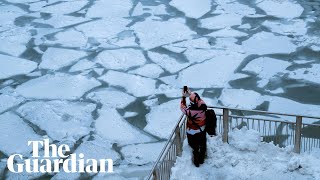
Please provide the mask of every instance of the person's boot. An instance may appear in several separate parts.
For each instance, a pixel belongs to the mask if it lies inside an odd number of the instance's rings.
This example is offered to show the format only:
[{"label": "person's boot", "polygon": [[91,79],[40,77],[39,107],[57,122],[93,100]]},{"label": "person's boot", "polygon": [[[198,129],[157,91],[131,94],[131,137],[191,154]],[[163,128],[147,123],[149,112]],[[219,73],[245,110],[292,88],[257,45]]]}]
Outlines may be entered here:
[{"label": "person's boot", "polygon": [[193,162],[196,167],[199,167],[199,153],[194,153],[193,158]]}]

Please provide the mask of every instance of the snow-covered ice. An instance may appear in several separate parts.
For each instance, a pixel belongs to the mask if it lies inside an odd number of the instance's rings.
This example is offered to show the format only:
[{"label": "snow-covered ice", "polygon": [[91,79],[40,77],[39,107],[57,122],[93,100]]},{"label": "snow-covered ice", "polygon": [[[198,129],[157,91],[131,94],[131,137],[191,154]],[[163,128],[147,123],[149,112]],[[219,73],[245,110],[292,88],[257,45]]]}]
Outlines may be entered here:
[{"label": "snow-covered ice", "polygon": [[168,102],[160,104],[161,105],[151,107],[151,111],[146,116],[147,123],[148,123],[144,129],[146,131],[152,134],[161,138],[168,138],[179,118],[179,117],[182,113],[180,109],[180,99],[175,99],[177,100],[172,100]]},{"label": "snow-covered ice", "polygon": [[44,53],[42,57],[42,61],[39,66],[39,68],[57,70],[65,66],[67,66],[73,63],[78,60],[78,59],[83,57],[86,56],[86,52],[79,51],[67,49],[55,48],[48,48]]},{"label": "snow-covered ice", "polygon": [[211,0],[201,0],[203,1],[191,0],[187,1],[181,0],[172,0],[169,4],[172,6],[185,13],[186,16],[189,17],[198,19],[211,10]]},{"label": "snow-covered ice", "polygon": [[143,65],[146,63],[146,60],[142,52],[143,51],[131,49],[119,49],[117,50],[106,50],[100,53],[99,54],[96,58],[96,62],[99,63],[108,69],[123,70],[127,70],[132,67],[135,67]]},{"label": "snow-covered ice", "polygon": [[103,106],[113,108],[124,108],[134,101],[136,100],[136,98],[132,96],[118,90],[111,88],[107,88],[105,89],[100,89],[92,92],[87,95],[87,98],[92,100],[96,102],[100,102]]},{"label": "snow-covered ice", "polygon": [[55,101],[35,101],[29,102],[21,106],[17,111],[18,113],[32,123],[36,125],[47,133],[50,138],[60,141],[67,140],[75,142],[85,135],[89,134],[92,129],[90,126],[93,120],[91,113],[96,109],[96,104],[75,102],[63,101]]},{"label": "snow-covered ice", "polygon": [[126,161],[131,164],[143,165],[148,163],[152,163],[155,162],[160,154],[161,150],[164,148],[165,144],[165,142],[162,142],[158,143],[153,143],[145,144],[131,145],[125,146],[121,149],[121,153],[124,155],[125,161]]},{"label": "snow-covered ice", "polygon": [[28,141],[35,140],[40,140],[43,138],[42,137],[36,134],[31,127],[26,124],[20,117],[15,114],[12,113],[12,112],[8,112],[1,115],[0,116],[0,124],[1,122],[0,130],[2,134],[1,133],[0,140],[0,151],[9,156],[16,153],[28,156],[31,151],[32,151],[32,147],[28,145]]},{"label": "snow-covered ice", "polygon": [[257,6],[263,10],[267,13],[267,15],[275,16],[275,17],[291,19],[300,17],[304,10],[304,8],[294,0],[279,1],[269,0],[259,0],[257,1],[256,2]]},{"label": "snow-covered ice", "polygon": [[147,64],[137,69],[129,71],[128,73],[135,74],[151,78],[158,78],[160,74],[164,72],[164,71],[159,65],[155,64]]},{"label": "snow-covered ice", "polygon": [[262,97],[262,95],[256,92],[251,90],[237,89],[223,89],[221,93],[221,96],[218,98],[224,106],[228,107],[244,109],[255,109],[256,107],[264,102],[264,100]]},{"label": "snow-covered ice", "polygon": [[42,99],[76,99],[80,98],[83,94],[91,89],[102,84],[93,78],[88,78],[84,76],[80,75],[70,75],[62,73],[57,73],[55,74],[48,74],[35,79],[30,80],[17,87],[16,90],[18,93],[25,97],[31,98]]},{"label": "snow-covered ice", "polygon": [[[248,54],[255,54],[259,55],[268,54],[275,54],[279,53],[284,54],[288,54],[293,52],[296,50],[297,46],[293,44],[289,38],[285,36],[278,36],[268,32],[260,32],[256,34],[255,34],[250,38],[242,43],[242,47],[246,50]],[[259,44],[259,46],[256,45]]]},{"label": "snow-covered ice", "polygon": [[175,73],[180,70],[185,68],[191,64],[189,63],[183,63],[179,62],[174,58],[167,55],[153,52],[149,51],[148,54],[152,61],[171,73]]},{"label": "snow-covered ice", "polygon": [[[174,42],[181,40],[190,39],[192,35],[196,33],[192,31],[185,24],[185,20],[180,18],[177,18],[171,19],[167,21],[157,21],[149,18],[145,20],[146,21],[136,23],[133,27],[132,27],[137,34],[137,35],[140,40],[141,47],[145,49],[151,49],[156,47]],[[147,27],[152,27],[152,29],[151,29]],[[152,41],[149,40],[152,39]]]},{"label": "snow-covered ice", "polygon": [[117,143],[121,145],[140,143],[150,142],[155,140],[142,132],[142,131],[130,124],[122,118],[115,108],[103,107],[98,111],[99,113],[99,117],[96,121],[95,123],[95,127],[97,134],[106,140],[111,141],[109,142]]},{"label": "snow-covered ice", "polygon": [[37,68],[37,63],[24,59],[14,57],[0,54],[0,79],[5,79],[11,77],[11,76],[28,74]]},{"label": "snow-covered ice", "polygon": [[120,72],[114,71],[108,71],[108,72],[99,78],[99,79],[104,81],[108,83],[113,86],[120,86],[126,89],[128,93],[132,94],[137,97],[147,96],[153,94],[155,90],[156,86],[156,82],[154,79],[148,78],[143,77],[138,75],[132,75]]}]

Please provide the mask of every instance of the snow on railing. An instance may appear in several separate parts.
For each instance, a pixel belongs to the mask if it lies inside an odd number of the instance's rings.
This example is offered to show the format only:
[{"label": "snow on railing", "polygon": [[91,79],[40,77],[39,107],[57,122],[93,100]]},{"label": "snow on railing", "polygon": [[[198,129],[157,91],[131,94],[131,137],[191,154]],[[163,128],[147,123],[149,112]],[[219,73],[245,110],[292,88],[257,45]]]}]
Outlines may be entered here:
[{"label": "snow on railing", "polygon": [[[236,128],[240,129],[245,126],[249,129],[253,129],[260,132],[263,141],[268,142],[272,142],[276,145],[283,147],[290,145],[294,145],[294,152],[300,153],[301,149],[305,152],[310,151],[314,148],[320,148],[320,124],[311,124],[316,120],[320,120],[320,117],[307,116],[291,114],[268,112],[264,111],[240,109],[223,107],[208,107],[216,111],[217,121],[217,131],[221,134],[223,142],[228,143],[228,132],[233,129]],[[171,169],[174,166],[177,156],[181,156],[182,152],[182,145],[185,138],[186,128],[186,117],[182,114],[179,120],[169,138],[159,157],[155,163],[147,179],[164,180],[170,179]],[[303,122],[303,120],[307,121],[309,122]]]}]

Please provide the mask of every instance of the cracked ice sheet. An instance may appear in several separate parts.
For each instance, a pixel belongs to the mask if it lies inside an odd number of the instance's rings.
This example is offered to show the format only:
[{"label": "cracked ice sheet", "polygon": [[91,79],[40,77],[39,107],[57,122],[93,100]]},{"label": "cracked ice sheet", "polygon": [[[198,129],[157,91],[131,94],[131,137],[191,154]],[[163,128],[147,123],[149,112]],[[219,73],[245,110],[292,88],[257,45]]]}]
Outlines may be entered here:
[{"label": "cracked ice sheet", "polygon": [[112,86],[119,86],[125,88],[128,93],[132,94],[137,97],[148,96],[154,94],[156,87],[156,82],[154,79],[142,77],[142,76],[128,74],[126,73],[114,71],[110,70],[105,74],[101,77],[98,79],[104,81],[108,83]]},{"label": "cracked ice sheet", "polygon": [[122,70],[127,70],[132,67],[143,66],[146,62],[146,60],[142,52],[143,51],[132,49],[119,49],[115,50],[106,50],[98,54],[95,61],[98,63],[102,65],[107,69]]},{"label": "cracked ice sheet", "polygon": [[236,1],[232,0],[216,0],[215,2],[217,5],[213,14],[234,14],[240,16],[248,16],[253,15],[256,13],[255,9],[248,6],[240,3]]},{"label": "cracked ice sheet", "polygon": [[166,10],[166,6],[163,4],[161,4],[157,6],[143,6],[141,2],[138,2],[138,3],[135,7],[133,12],[131,16],[139,16],[144,14],[145,13],[150,13],[154,15],[163,15],[167,14]]},{"label": "cracked ice sheet", "polygon": [[50,18],[45,20],[41,19],[37,19],[32,22],[34,22],[43,24],[47,24],[53,26],[55,28],[62,28],[66,26],[74,25],[79,23],[83,23],[83,22],[91,20],[92,19],[89,19],[81,17],[77,17],[66,15],[57,14],[53,14]]},{"label": "cracked ice sheet", "polygon": [[93,100],[93,101],[101,103],[104,107],[113,108],[119,108],[123,109],[124,108],[136,100],[136,98],[132,96],[117,90],[112,88],[107,88],[103,89],[100,89],[96,91],[89,93],[86,98]]},{"label": "cracked ice sheet", "polygon": [[169,4],[174,7],[183,12],[184,12],[187,17],[193,18],[197,19],[201,17],[211,10],[211,0],[200,0],[202,1],[194,0],[185,1],[183,0],[172,0]]},{"label": "cracked ice sheet", "polygon": [[179,107],[180,105],[180,99],[175,99],[156,106],[151,107],[151,111],[146,116],[147,125],[145,126],[144,130],[160,138],[168,138],[173,129],[176,124],[179,117],[182,113]]},{"label": "cracked ice sheet", "polygon": [[160,154],[161,150],[164,148],[165,144],[165,142],[162,142],[158,143],[141,144],[135,145],[130,145],[123,147],[122,146],[121,152],[124,156],[125,160],[126,161],[131,164],[142,165],[155,162]]},{"label": "cracked ice sheet", "polygon": [[320,64],[313,64],[311,68],[304,68],[298,69],[289,73],[289,78],[299,80],[307,81],[312,82],[318,84],[320,84]]},{"label": "cracked ice sheet", "polygon": [[67,140],[74,142],[74,143],[82,137],[90,133],[92,129],[90,126],[93,120],[91,114],[95,109],[97,105],[90,103],[83,103],[75,102],[61,101],[55,100],[57,101],[47,101],[49,102],[41,101],[37,101],[29,102],[19,107],[17,111],[18,113],[32,123],[36,125],[47,133],[50,138],[60,141]]},{"label": "cracked ice sheet", "polygon": [[215,17],[210,17],[205,19],[201,19],[200,22],[200,27],[208,29],[221,29],[230,27],[236,25],[241,25],[242,21],[242,17],[236,14],[220,14],[222,15],[213,16]]},{"label": "cracked ice sheet", "polygon": [[156,53],[154,52],[148,51],[148,55],[152,61],[171,73],[175,73],[185,68],[191,64],[189,63],[181,63],[176,60],[176,59],[169,56],[165,54]]},{"label": "cracked ice sheet", "polygon": [[129,71],[128,73],[133,74],[135,74],[151,78],[158,78],[160,74],[164,72],[164,71],[159,65],[155,64],[147,64],[137,69]]},{"label": "cracked ice sheet", "polygon": [[68,29],[68,30],[60,32],[58,32],[54,37],[56,38],[53,40],[48,40],[47,38],[44,44],[54,45],[56,44],[60,44],[64,46],[62,47],[80,47],[80,49],[85,48],[85,47],[87,44],[88,39],[83,33],[73,29]]},{"label": "cracked ice sheet", "polygon": [[0,51],[14,56],[18,56],[22,54],[27,48],[26,45],[12,42],[7,41],[3,40],[0,40],[0,45],[1,43],[0,50]]},{"label": "cracked ice sheet", "polygon": [[18,96],[6,94],[1,94],[0,97],[0,114],[12,107],[16,106],[23,102],[24,100],[24,98]]},{"label": "cracked ice sheet", "polygon": [[240,31],[235,30],[231,28],[224,28],[224,29],[213,32],[205,36],[218,37],[241,37],[248,36],[248,34]]},{"label": "cracked ice sheet", "polygon": [[42,62],[40,63],[39,68],[44,69],[45,69],[57,70],[65,66],[67,66],[73,63],[82,57],[86,56],[87,54],[86,52],[74,50],[67,49],[53,48],[48,48],[44,53],[42,57]]},{"label": "cracked ice sheet", "polygon": [[39,11],[45,13],[58,14],[62,15],[63,14],[69,14],[78,11],[88,3],[88,1],[86,0],[74,0],[76,1],[59,2],[55,4],[56,3],[53,3],[49,4],[42,1],[41,1],[37,3],[33,3],[30,9],[32,11]]},{"label": "cracked ice sheet", "polygon": [[259,87],[263,87],[268,83],[271,78],[276,77],[280,77],[284,75],[287,71],[286,70],[292,63],[278,59],[271,58],[267,57],[262,57],[253,60],[249,62],[243,70],[244,71],[253,73],[263,80],[259,80]]},{"label": "cracked ice sheet", "polygon": [[[142,22],[139,22],[132,26],[132,28],[136,32],[138,37],[140,40],[141,47],[145,49],[151,49],[156,47],[174,42],[181,40],[190,39],[192,34],[193,35],[197,33],[190,30],[185,24],[185,20],[180,18],[176,19],[171,19],[167,21],[158,21],[149,18]],[[148,27],[152,27],[152,29],[150,28]]]},{"label": "cracked ice sheet", "polygon": [[[243,50],[244,49],[247,53],[248,54],[255,54],[259,55],[270,54],[275,54],[279,53],[284,54],[288,54],[293,52],[296,50],[297,46],[292,43],[290,38],[286,36],[277,36],[272,33],[266,32],[260,32],[256,34],[255,34],[250,38],[242,43]],[[259,46],[256,45],[259,44]]]},{"label": "cracked ice sheet", "polygon": [[[220,87],[224,87],[228,86],[228,82],[232,77],[235,71],[242,61],[246,55],[238,54],[234,54],[218,56],[202,63],[191,66],[181,71],[176,79],[175,83],[169,84],[175,87],[181,87],[187,84],[191,87],[196,88],[205,88]],[[226,68],[214,68],[212,67],[228,67]],[[190,81],[190,79],[196,79],[196,81]]]},{"label": "cracked ice sheet", "polygon": [[72,100],[80,98],[83,94],[91,89],[101,85],[100,82],[93,78],[88,78],[84,76],[80,75],[70,75],[62,73],[57,73],[55,74],[48,74],[44,76],[34,79],[28,81],[24,83],[16,88],[16,92],[27,98],[46,99],[65,99]]},{"label": "cracked ice sheet", "polygon": [[144,143],[152,141],[154,141],[154,139],[146,135],[141,131],[137,128],[130,124],[122,118],[115,108],[111,108],[105,107],[103,106],[101,110],[97,111],[99,112],[99,118],[96,120],[95,127],[97,134],[106,140],[107,140],[113,143],[117,143],[121,145],[133,144],[138,143]]},{"label": "cracked ice sheet", "polygon": [[256,2],[257,6],[263,10],[269,15],[281,18],[293,19],[294,18],[300,17],[304,10],[304,9],[297,1],[291,0],[282,1],[266,0],[259,0],[257,1]]},{"label": "cracked ice sheet", "polygon": [[16,153],[21,154],[25,156],[29,156],[31,151],[32,151],[32,147],[28,145],[28,141],[33,141],[38,140],[38,141],[42,139],[42,137],[36,134],[31,127],[26,124],[20,117],[10,112],[8,112],[1,115],[0,116],[0,125],[1,123],[0,130],[2,135],[0,137],[0,151],[4,153],[8,156],[9,156]]},{"label": "cracked ice sheet", "polygon": [[298,19],[296,20],[292,20],[284,22],[283,23],[283,19],[281,22],[277,21],[270,21],[268,20],[262,23],[262,25],[266,27],[272,31],[273,32],[285,35],[290,35],[301,36],[306,35],[308,29],[307,26],[306,22],[303,20]]},{"label": "cracked ice sheet", "polygon": [[97,0],[99,1],[95,1],[93,5],[89,8],[87,14],[86,12],[86,17],[88,17],[92,18],[97,17],[101,18],[101,17],[105,18],[122,17],[127,17],[129,16],[129,12],[131,9],[133,5],[131,0],[119,0],[115,1],[109,0]]},{"label": "cracked ice sheet", "polygon": [[0,79],[5,79],[11,77],[11,76],[28,74],[37,68],[37,63],[24,59],[14,57],[0,54]]},{"label": "cracked ice sheet", "polygon": [[16,6],[12,5],[0,5],[0,24],[1,24],[0,28],[0,32],[7,30],[13,27],[15,27],[14,22],[14,20],[18,17],[23,15],[27,13],[26,12],[20,8]]},{"label": "cracked ice sheet", "polygon": [[89,60],[85,59],[78,61],[77,63],[70,68],[69,72],[73,72],[82,71],[90,69],[93,69],[95,67],[95,63]]}]

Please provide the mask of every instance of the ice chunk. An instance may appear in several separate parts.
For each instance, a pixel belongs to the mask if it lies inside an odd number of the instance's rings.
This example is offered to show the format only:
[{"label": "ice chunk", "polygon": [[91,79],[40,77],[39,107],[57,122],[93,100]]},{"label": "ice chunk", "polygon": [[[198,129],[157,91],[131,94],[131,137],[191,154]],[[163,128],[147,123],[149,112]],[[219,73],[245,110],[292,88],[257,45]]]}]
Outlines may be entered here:
[{"label": "ice chunk", "polygon": [[88,134],[91,130],[90,126],[93,120],[91,113],[95,110],[96,106],[90,103],[85,103],[62,101],[51,101],[47,102],[41,101],[32,101],[34,102],[29,102],[21,106],[17,111],[19,114],[46,132],[51,139],[60,141],[65,140],[70,140],[73,142],[75,142],[82,137]]},{"label": "ice chunk", "polygon": [[[169,85],[164,84],[160,84],[157,90],[156,89],[156,94],[163,94],[168,97],[170,98],[174,98],[181,97],[181,90],[182,92],[181,88]],[[169,82],[171,83],[167,83],[170,84],[175,82],[171,82]],[[173,80],[175,81],[175,79]]]},{"label": "ice chunk", "polygon": [[40,11],[45,13],[58,14],[69,14],[75,12],[79,10],[87,4],[88,4],[88,1],[86,0],[78,0],[74,1],[62,1],[58,3],[53,3],[48,5],[47,3],[41,4],[42,5],[37,8],[39,9],[32,9],[32,11]]},{"label": "ice chunk", "polygon": [[[230,79],[231,79],[235,69],[239,66],[243,59],[245,55],[237,54],[232,54],[228,55],[224,55],[216,57],[212,59],[199,64],[194,65],[180,72],[175,84],[169,84],[175,87],[182,87],[186,84],[191,87],[196,88],[204,88],[221,87],[225,87]],[[190,79],[198,79],[195,81],[190,81]],[[218,67],[229,67],[227,68],[216,68]]]},{"label": "ice chunk", "polygon": [[93,78],[88,78],[84,76],[80,75],[70,75],[62,73],[57,73],[55,74],[48,74],[44,76],[34,79],[28,81],[17,87],[16,91],[24,97],[42,99],[77,99],[81,97],[84,93],[97,86],[102,84]]},{"label": "ice chunk", "polygon": [[135,101],[136,98],[127,94],[112,88],[107,88],[105,89],[100,89],[96,91],[92,92],[87,95],[87,98],[93,100],[93,101],[102,103],[103,106],[113,108],[119,108],[123,109],[124,108],[134,101]]},{"label": "ice chunk", "polygon": [[0,52],[3,52],[14,56],[18,56],[24,52],[27,48],[26,49],[26,45],[16,43],[7,41],[0,40],[0,44],[1,44],[0,48]]},{"label": "ice chunk", "polygon": [[266,80],[265,83],[259,85],[259,87],[262,87],[268,83],[269,79],[270,79],[273,77],[279,76],[281,77],[286,71],[286,70],[291,64],[290,62],[284,61],[283,60],[266,57],[262,57],[253,60],[249,62],[243,70],[243,71],[252,72],[263,80]]},{"label": "ice chunk", "polygon": [[70,72],[84,71],[85,70],[92,69],[95,65],[95,63],[89,60],[85,59],[81,60],[71,67],[69,71]]},{"label": "ice chunk", "polygon": [[182,47],[177,47],[173,45],[166,45],[162,46],[162,47],[172,52],[179,53],[185,52],[184,51],[188,48]]},{"label": "ice chunk", "polygon": [[224,106],[228,107],[244,109],[255,109],[256,107],[264,102],[263,96],[260,94],[256,92],[251,90],[237,89],[223,89],[221,94],[219,98],[218,98]]},{"label": "ice chunk", "polygon": [[54,48],[50,48],[46,50],[42,57],[42,61],[39,66],[40,68],[44,69],[48,69],[57,70],[63,67],[71,64],[80,58],[86,56],[86,54],[85,52],[67,49]]},{"label": "ice chunk", "polygon": [[223,14],[203,19],[200,20],[200,27],[210,29],[220,29],[230,27],[236,25],[241,25],[242,21],[242,17],[236,14]]},{"label": "ice chunk", "polygon": [[203,37],[204,38],[198,38],[182,41],[183,42],[174,43],[173,46],[178,47],[185,47],[189,49],[195,49],[193,48],[202,49],[207,49],[211,48],[211,46],[208,41],[208,39]]},{"label": "ice chunk", "polygon": [[129,71],[129,73],[134,74],[135,74],[147,77],[154,78],[158,78],[160,74],[164,72],[164,71],[159,65],[155,64],[147,64],[142,67],[131,71]]},{"label": "ice chunk", "polygon": [[[243,48],[250,54],[256,54],[260,55],[267,54],[274,54],[279,53],[288,54],[295,51],[297,47],[297,46],[292,43],[288,37],[284,36],[277,36],[272,33],[266,32],[258,32],[260,33],[255,34],[250,38],[242,43]],[[259,46],[256,45],[259,44]]]},{"label": "ice chunk", "polygon": [[37,19],[32,22],[34,22],[43,24],[47,24],[53,26],[55,28],[62,28],[64,27],[73,25],[85,22],[91,20],[86,18],[81,17],[77,17],[66,15],[57,14],[53,14],[49,19],[44,19],[46,20],[41,19]]},{"label": "ice chunk", "polygon": [[293,20],[287,21],[287,22],[282,20],[281,22],[277,21],[268,21],[268,20],[262,23],[262,25],[267,27],[268,28],[273,32],[285,35],[301,35],[301,36],[306,34],[308,29],[307,30],[307,25],[305,21],[303,20],[297,19],[299,20]]},{"label": "ice chunk", "polygon": [[292,19],[295,18],[300,17],[304,10],[304,9],[297,1],[293,0],[283,1],[263,0],[264,1],[259,1],[256,3],[258,7],[265,11],[268,15],[275,16],[275,17]]},{"label": "ice chunk", "polygon": [[106,18],[121,17],[128,17],[129,15],[129,11],[131,10],[132,6],[132,1],[130,0],[120,0],[114,1],[106,0],[108,1],[102,0],[97,0],[99,1],[95,1],[93,5],[89,8],[87,13],[86,16],[92,18],[97,17],[101,18],[102,17]]},{"label": "ice chunk", "polygon": [[101,77],[99,79],[104,81],[108,83],[113,86],[120,86],[126,89],[128,93],[130,93],[137,97],[147,96],[153,94],[155,90],[156,82],[154,79],[146,78],[136,75],[132,75],[120,72],[114,71],[111,70]]},{"label": "ice chunk", "polygon": [[72,29],[68,29],[68,30],[57,33],[54,37],[56,38],[52,41],[53,40],[47,40],[46,39],[45,44],[61,44],[65,47],[76,47],[85,48],[85,47],[87,44],[88,39],[82,32]]},{"label": "ice chunk", "polygon": [[242,32],[229,28],[224,28],[226,29],[219,30],[211,33],[205,36],[218,37],[243,37],[249,35],[246,33]]},{"label": "ice chunk", "polygon": [[244,24],[240,26],[238,26],[238,28],[243,29],[251,29],[252,28],[250,24],[246,23],[247,24]]},{"label": "ice chunk", "polygon": [[160,154],[161,150],[164,148],[165,142],[161,142],[159,143],[142,144],[134,145],[129,145],[122,148],[121,151],[125,158],[125,160],[131,164],[143,165],[144,164],[151,163],[155,162]]},{"label": "ice chunk", "polygon": [[[145,49],[151,49],[156,47],[174,42],[181,40],[190,39],[192,34],[196,34],[188,28],[185,24],[185,20],[181,19],[171,19],[167,21],[159,21],[153,20],[149,18],[142,22],[136,23],[132,28],[136,31],[137,35],[140,40],[141,47]],[[151,29],[147,27],[152,27],[152,29]]]},{"label": "ice chunk", "polygon": [[158,98],[153,98],[155,99],[149,99],[144,101],[143,104],[148,107],[151,107],[157,104],[158,104]]},{"label": "ice chunk", "polygon": [[106,50],[100,53],[96,58],[96,62],[102,64],[105,68],[109,69],[122,70],[126,70],[132,67],[139,66],[145,64],[146,60],[143,54],[140,50],[128,49],[119,49],[117,50]]},{"label": "ice chunk", "polygon": [[16,106],[23,102],[24,100],[24,98],[17,96],[5,94],[1,94],[0,97],[0,114],[12,107]]},{"label": "ice chunk", "polygon": [[36,134],[31,127],[26,124],[20,117],[10,112],[8,112],[1,115],[0,116],[0,125],[1,123],[0,130],[2,135],[0,137],[0,151],[9,156],[16,153],[21,154],[27,157],[32,150],[32,146],[28,146],[28,141],[37,141],[42,139],[42,137]]},{"label": "ice chunk", "polygon": [[5,79],[11,77],[11,76],[28,74],[37,68],[37,63],[27,60],[10,56],[0,54],[0,79]]},{"label": "ice chunk", "polygon": [[298,69],[289,73],[289,78],[294,79],[306,81],[314,83],[320,84],[320,64],[313,64],[311,68],[304,68]]},{"label": "ice chunk", "polygon": [[153,141],[154,140],[150,137],[144,134],[136,128],[124,120],[116,110],[116,109],[111,108],[103,107],[102,108],[99,112],[99,118],[96,120],[95,127],[98,135],[111,142],[117,143],[121,145],[129,144],[142,143]]},{"label": "ice chunk", "polygon": [[181,0],[172,0],[169,4],[172,6],[176,7],[179,10],[185,13],[186,16],[189,17],[198,19],[211,10],[211,0],[204,0],[200,1],[194,0],[185,1]]},{"label": "ice chunk", "polygon": [[145,13],[150,13],[154,15],[162,15],[167,14],[166,10],[166,6],[163,4],[161,4],[157,6],[143,6],[141,2],[137,2],[139,3],[135,6],[134,11],[133,11],[131,16],[139,16],[144,14]]},{"label": "ice chunk", "polygon": [[151,112],[146,115],[147,123],[148,123],[144,129],[144,130],[161,138],[168,138],[174,127],[178,121],[179,117],[182,113],[180,109],[180,99],[176,99],[165,103],[159,104],[161,105],[151,107]]},{"label": "ice chunk", "polygon": [[252,15],[256,13],[255,9],[250,7],[250,6],[243,4],[241,2],[230,0],[216,0],[215,2],[217,5],[213,14],[232,14],[240,16],[240,17]]},{"label": "ice chunk", "polygon": [[140,113],[134,112],[124,112],[126,113],[122,116],[125,118],[133,117],[138,115]]},{"label": "ice chunk", "polygon": [[152,61],[157,64],[171,73],[175,73],[180,70],[185,68],[191,64],[187,63],[181,63],[176,60],[176,59],[164,54],[161,54],[149,51],[148,54]]}]

